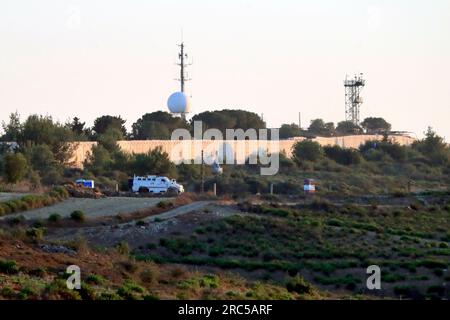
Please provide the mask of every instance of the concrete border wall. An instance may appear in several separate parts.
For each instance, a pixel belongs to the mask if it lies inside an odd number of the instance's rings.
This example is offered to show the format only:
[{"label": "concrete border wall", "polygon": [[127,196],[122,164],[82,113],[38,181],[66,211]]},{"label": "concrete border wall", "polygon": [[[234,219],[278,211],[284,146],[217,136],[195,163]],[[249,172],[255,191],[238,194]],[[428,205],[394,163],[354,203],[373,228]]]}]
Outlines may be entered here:
[{"label": "concrete border wall", "polygon": [[[287,140],[274,141],[260,140],[245,140],[241,141],[227,140],[187,140],[183,141],[161,140],[150,140],[140,141],[136,140],[124,141],[119,141],[118,144],[123,151],[132,154],[146,153],[159,147],[164,151],[168,153],[171,160],[175,162],[186,159],[190,160],[201,157],[200,156],[203,149],[205,157],[226,159],[233,158],[241,163],[250,156],[262,150],[267,153],[272,153],[283,152],[290,158],[292,148],[295,143],[307,139],[300,137]],[[356,135],[352,136],[328,137],[317,137],[311,140],[318,142],[321,146],[332,145],[337,145],[346,148],[357,148],[367,141],[380,140],[384,137],[381,135]],[[77,142],[72,161],[76,167],[82,168],[83,164],[93,147],[98,142]],[[416,140],[409,136],[396,135],[388,137],[401,145],[410,145]]]}]

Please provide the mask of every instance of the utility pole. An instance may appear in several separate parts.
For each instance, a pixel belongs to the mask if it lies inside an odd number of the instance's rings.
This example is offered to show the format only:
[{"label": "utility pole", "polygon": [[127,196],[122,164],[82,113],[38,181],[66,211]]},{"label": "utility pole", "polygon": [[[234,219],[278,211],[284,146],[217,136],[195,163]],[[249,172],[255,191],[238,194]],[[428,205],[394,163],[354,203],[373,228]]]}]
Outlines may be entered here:
[{"label": "utility pole", "polygon": [[299,128],[300,130],[302,128],[301,123],[301,112],[299,112],[299,126],[298,124]]}]

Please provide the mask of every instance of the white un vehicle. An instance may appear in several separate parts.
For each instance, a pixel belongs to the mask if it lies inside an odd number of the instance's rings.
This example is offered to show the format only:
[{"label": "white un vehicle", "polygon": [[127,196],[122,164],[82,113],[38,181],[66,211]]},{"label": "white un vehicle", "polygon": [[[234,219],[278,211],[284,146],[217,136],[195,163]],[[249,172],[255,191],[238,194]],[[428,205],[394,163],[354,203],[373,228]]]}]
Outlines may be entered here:
[{"label": "white un vehicle", "polygon": [[160,194],[167,193],[180,194],[184,192],[184,187],[180,184],[177,183],[175,179],[170,179],[166,177],[160,176],[152,176],[150,175],[145,177],[139,176],[134,176],[134,178],[130,180],[130,185],[132,192],[138,193],[149,193]]}]

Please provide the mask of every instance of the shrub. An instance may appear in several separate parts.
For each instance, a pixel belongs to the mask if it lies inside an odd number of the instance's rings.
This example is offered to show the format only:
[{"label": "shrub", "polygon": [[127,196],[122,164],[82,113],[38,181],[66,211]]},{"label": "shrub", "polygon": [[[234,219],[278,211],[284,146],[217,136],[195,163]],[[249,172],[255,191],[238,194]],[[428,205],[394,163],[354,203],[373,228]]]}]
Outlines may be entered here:
[{"label": "shrub", "polygon": [[287,282],[286,287],[289,292],[295,292],[301,294],[311,294],[313,291],[313,286],[302,277],[301,276],[297,276],[293,278],[292,278]]},{"label": "shrub", "polygon": [[26,288],[22,288],[18,294],[17,297],[19,300],[24,300],[29,299],[29,298],[37,295],[37,292],[33,289],[29,287],[24,287]]},{"label": "shrub", "polygon": [[80,288],[79,293],[82,299],[84,300],[91,301],[96,299],[96,294],[94,289],[88,285],[83,283]]},{"label": "shrub", "polygon": [[16,225],[21,224],[25,222],[25,217],[21,215],[20,216],[9,219],[8,222],[11,225]]},{"label": "shrub", "polygon": [[140,226],[146,226],[146,225],[145,221],[141,220],[137,220],[139,221],[136,221],[136,226],[142,227]]},{"label": "shrub", "polygon": [[219,277],[215,275],[207,274],[209,275],[205,275],[200,281],[200,286],[204,287],[213,288],[218,288],[219,286]]},{"label": "shrub", "polygon": [[0,260],[0,273],[11,274],[16,274],[19,272],[19,268],[15,260]]},{"label": "shrub", "polygon": [[29,271],[28,273],[33,276],[39,277],[41,278],[45,276],[47,272],[48,271],[44,268],[40,267]]},{"label": "shrub", "polygon": [[78,222],[83,222],[85,219],[85,213],[83,211],[79,210],[76,210],[72,212],[70,216],[71,219]]},{"label": "shrub", "polygon": [[28,229],[26,232],[26,236],[34,240],[42,240],[44,236],[45,230],[42,228],[36,228],[35,227]]},{"label": "shrub", "polygon": [[51,214],[48,218],[48,221],[51,222],[55,223],[56,222],[60,221],[62,217],[61,216],[61,215],[57,213],[55,213]]},{"label": "shrub", "polygon": [[105,281],[105,280],[102,276],[94,274],[90,274],[86,279],[86,283],[97,285],[100,285],[104,283]]},{"label": "shrub", "polygon": [[13,299],[15,297],[15,293],[14,290],[8,287],[4,287],[6,288],[2,288],[0,292],[0,295],[7,299]]},{"label": "shrub", "polygon": [[4,174],[7,182],[16,183],[22,180],[25,176],[27,169],[27,161],[24,155],[20,153],[14,154],[10,153],[4,156]]},{"label": "shrub", "polygon": [[361,154],[357,150],[341,148],[340,146],[328,146],[324,147],[324,152],[327,157],[342,165],[355,165],[361,163],[362,159]]},{"label": "shrub", "polygon": [[118,253],[124,255],[129,255],[130,251],[129,245],[126,241],[122,241],[115,246],[117,247],[115,247]]},{"label": "shrub", "polygon": [[304,161],[310,161],[315,162],[322,158],[323,154],[323,150],[319,143],[309,140],[305,140],[296,143],[293,147],[293,157],[295,162],[300,163]]},{"label": "shrub", "polygon": [[141,281],[146,284],[151,284],[155,281],[157,277],[157,273],[152,269],[147,269],[141,273],[140,276]]},{"label": "shrub", "polygon": [[163,200],[163,201],[158,202],[157,207],[160,208],[165,209],[173,206],[173,203],[172,202]]},{"label": "shrub", "polygon": [[49,300],[63,299],[66,300],[79,300],[82,298],[77,290],[71,290],[67,288],[66,281],[62,279],[55,279],[53,282],[46,286],[45,291],[44,289],[45,298]]}]

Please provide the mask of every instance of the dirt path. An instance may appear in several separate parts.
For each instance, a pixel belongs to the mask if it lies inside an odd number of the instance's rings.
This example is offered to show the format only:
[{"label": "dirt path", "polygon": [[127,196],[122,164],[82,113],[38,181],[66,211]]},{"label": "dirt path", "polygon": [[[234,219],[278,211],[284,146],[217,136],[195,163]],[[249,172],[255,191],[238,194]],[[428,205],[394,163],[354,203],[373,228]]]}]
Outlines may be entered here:
[{"label": "dirt path", "polygon": [[23,197],[24,196],[29,195],[29,193],[4,193],[0,192],[0,202],[6,201]]},{"label": "dirt path", "polygon": [[[134,247],[148,243],[150,238],[157,234],[164,233],[175,228],[182,227],[179,219],[188,214],[195,213],[200,216],[209,215],[216,215],[218,211],[210,210],[206,214],[204,210],[215,205],[209,201],[198,201],[182,206],[176,208],[141,220],[146,224],[137,226],[136,221],[109,226],[104,226],[80,228],[67,228],[55,230],[45,238],[51,241],[65,241],[79,238],[84,239],[93,244],[108,247],[113,246],[122,241],[128,242],[132,248]],[[192,223],[196,223],[193,219]]]},{"label": "dirt path", "polygon": [[155,222],[155,220],[164,220],[174,218],[181,215],[194,211],[198,211],[203,209],[212,202],[206,201],[198,201],[182,206],[176,208],[163,213],[142,219],[142,221],[147,222],[145,223]]},{"label": "dirt path", "polygon": [[111,197],[109,198],[94,199],[80,198],[70,198],[64,201],[51,206],[10,215],[0,217],[0,219],[13,218],[19,216],[24,216],[26,220],[41,219],[47,219],[51,214],[56,213],[60,214],[63,217],[69,217],[72,212],[76,210],[83,210],[88,218],[93,218],[116,215],[120,213],[128,213],[147,208],[156,206],[157,203],[163,200],[168,202],[174,198],[145,198],[123,197]]}]

